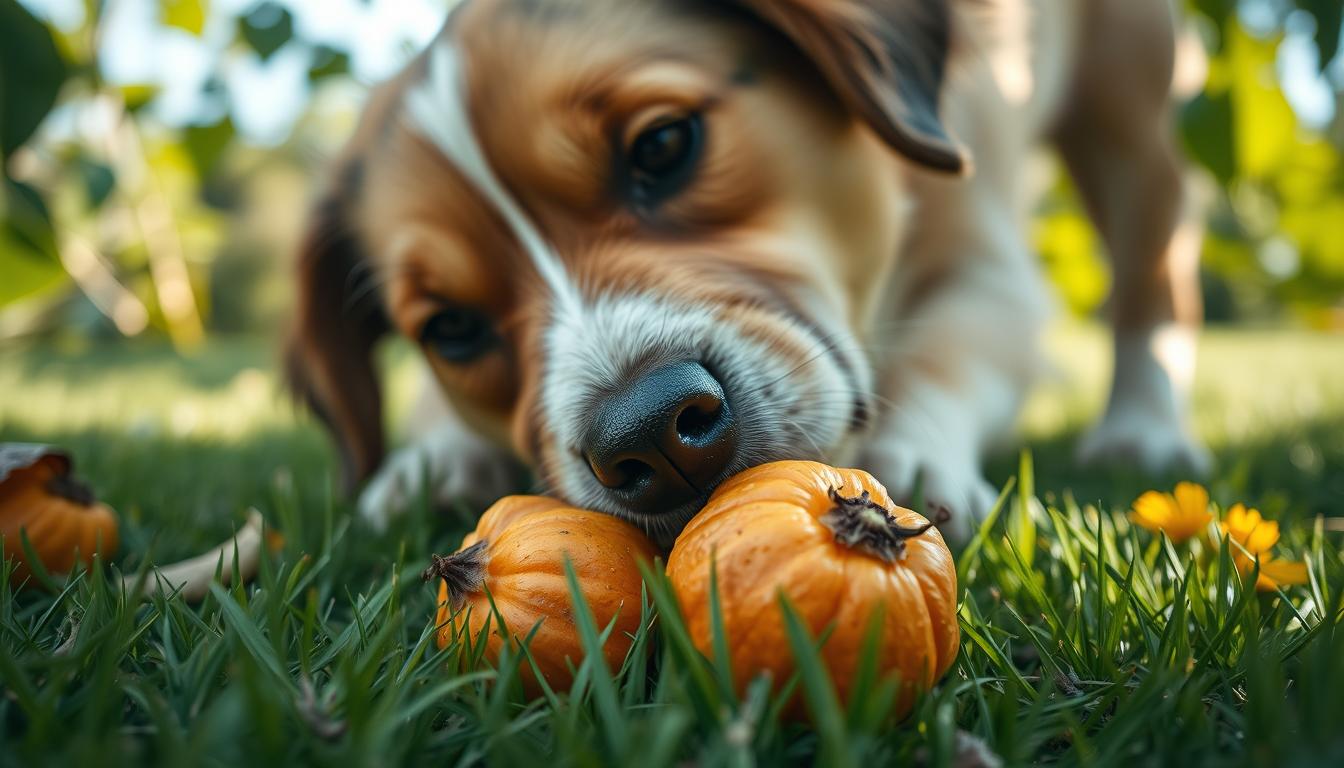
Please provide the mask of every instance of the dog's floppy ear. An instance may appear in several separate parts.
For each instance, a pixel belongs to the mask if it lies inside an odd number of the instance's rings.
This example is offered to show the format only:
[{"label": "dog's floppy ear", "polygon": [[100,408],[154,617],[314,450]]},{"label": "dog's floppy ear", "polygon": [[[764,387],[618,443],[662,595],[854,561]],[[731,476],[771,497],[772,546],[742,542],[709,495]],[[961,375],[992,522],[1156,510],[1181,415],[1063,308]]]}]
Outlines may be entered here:
[{"label": "dog's floppy ear", "polygon": [[939,95],[951,41],[951,20],[947,0],[729,0],[784,35],[811,60],[832,89],[853,112],[867,122],[883,140],[906,157],[929,168],[949,172],[963,172],[968,164],[962,151],[949,136],[938,114]]},{"label": "dog's floppy ear", "polygon": [[297,260],[298,293],[293,326],[287,343],[286,358],[289,382],[296,396],[313,410],[329,427],[340,449],[345,487],[351,491],[377,468],[385,454],[381,390],[373,359],[374,346],[390,327],[377,292],[366,289],[372,277],[353,224],[353,199],[360,185],[358,165],[348,164],[313,211]]}]

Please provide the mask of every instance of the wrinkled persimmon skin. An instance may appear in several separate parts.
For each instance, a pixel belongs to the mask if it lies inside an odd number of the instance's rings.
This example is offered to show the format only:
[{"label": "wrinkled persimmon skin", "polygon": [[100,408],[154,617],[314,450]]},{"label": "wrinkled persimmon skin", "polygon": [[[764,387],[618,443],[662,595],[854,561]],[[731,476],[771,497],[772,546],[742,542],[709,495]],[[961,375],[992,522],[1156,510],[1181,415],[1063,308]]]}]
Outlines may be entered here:
[{"label": "wrinkled persimmon skin", "polygon": [[848,701],[872,617],[881,616],[878,668],[881,674],[898,673],[903,685],[897,708],[899,716],[908,712],[918,689],[929,689],[951,666],[959,647],[955,561],[936,527],[904,540],[904,552],[891,562],[837,542],[833,531],[819,519],[836,507],[830,491],[857,498],[865,491],[904,528],[917,529],[929,521],[913,511],[895,506],[884,488],[868,473],[799,460],[762,465],[726,481],[677,539],[666,572],[675,589],[693,641],[706,656],[711,653],[710,579],[712,562],[717,569],[719,594],[735,685],[741,694],[752,679],[767,671],[777,687],[794,674],[794,660],[777,597],[782,590],[815,638],[834,626],[820,653],[843,703]]},{"label": "wrinkled persimmon skin", "polygon": [[[600,631],[616,618],[615,626],[602,650],[608,664],[614,671],[622,665],[641,620],[642,576],[638,566],[640,558],[651,564],[657,553],[652,543],[636,528],[609,515],[573,508],[551,498],[516,496],[503,498],[482,516],[475,531],[465,537],[460,551],[485,541],[483,581],[465,596],[457,612],[451,611],[447,582],[439,581],[438,647],[446,647],[455,635],[464,610],[473,643],[489,620],[486,654],[497,660],[504,641],[491,612],[490,598],[513,636],[522,639],[540,622],[529,646],[530,655],[552,688],[567,689],[572,682],[568,665],[579,666],[585,654],[574,617],[564,563],[567,555]],[[520,668],[525,687],[534,693],[540,690],[530,665],[524,662]]]}]

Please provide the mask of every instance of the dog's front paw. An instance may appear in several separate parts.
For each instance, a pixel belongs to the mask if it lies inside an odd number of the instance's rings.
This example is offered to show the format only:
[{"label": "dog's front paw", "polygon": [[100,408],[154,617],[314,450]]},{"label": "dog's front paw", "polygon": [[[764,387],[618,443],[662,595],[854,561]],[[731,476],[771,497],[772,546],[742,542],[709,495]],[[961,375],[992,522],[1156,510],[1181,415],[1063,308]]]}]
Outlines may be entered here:
[{"label": "dog's front paw", "polygon": [[358,502],[358,515],[373,529],[382,532],[392,519],[402,514],[423,496],[440,508],[460,502],[477,509],[483,509],[501,496],[518,490],[521,470],[515,460],[496,446],[453,426],[431,433],[412,444],[393,453],[363,491]]},{"label": "dog's front paw", "polygon": [[861,466],[882,482],[897,503],[909,506],[914,500],[916,485],[920,486],[924,504],[923,514],[933,519],[946,514],[946,521],[939,528],[950,541],[958,543],[966,541],[975,525],[987,515],[997,500],[998,494],[983,477],[974,462],[941,457],[915,448],[911,442],[890,439],[879,441],[870,447]]},{"label": "dog's front paw", "polygon": [[1080,441],[1077,450],[1078,462],[1085,464],[1119,463],[1133,465],[1150,474],[1170,474],[1186,472],[1202,477],[1208,475],[1213,465],[1212,457],[1206,448],[1180,429],[1171,419],[1157,419],[1131,414],[1127,415],[1109,415]]}]

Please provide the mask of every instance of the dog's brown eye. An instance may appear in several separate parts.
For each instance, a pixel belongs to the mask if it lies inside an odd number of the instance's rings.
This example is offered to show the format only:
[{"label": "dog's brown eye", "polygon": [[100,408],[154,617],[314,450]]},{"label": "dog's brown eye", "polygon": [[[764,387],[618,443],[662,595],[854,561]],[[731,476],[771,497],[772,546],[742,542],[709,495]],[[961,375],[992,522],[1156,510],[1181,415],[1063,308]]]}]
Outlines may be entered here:
[{"label": "dog's brown eye", "polygon": [[700,115],[693,114],[660,122],[640,133],[630,147],[628,161],[630,169],[631,192],[636,202],[646,205],[654,204],[675,193],[689,180],[701,150],[703,130]]},{"label": "dog's brown eye", "polygon": [[451,308],[434,315],[425,325],[421,333],[421,342],[447,361],[458,363],[467,363],[477,358],[495,345],[497,338],[487,317],[478,311],[462,308]]}]

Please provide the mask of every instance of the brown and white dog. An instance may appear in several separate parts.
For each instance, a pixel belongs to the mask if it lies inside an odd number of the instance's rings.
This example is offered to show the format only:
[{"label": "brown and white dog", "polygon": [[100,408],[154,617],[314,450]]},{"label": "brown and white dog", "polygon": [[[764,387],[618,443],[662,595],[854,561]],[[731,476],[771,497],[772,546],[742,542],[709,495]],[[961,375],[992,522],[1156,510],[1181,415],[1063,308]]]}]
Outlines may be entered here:
[{"label": "brown and white dog", "polygon": [[[1153,469],[1208,461],[1184,427],[1183,400],[1195,357],[1197,227],[1185,222],[1181,172],[1169,127],[1175,20],[1167,0],[465,0],[424,54],[375,94],[313,222],[300,258],[296,332],[288,349],[295,387],[336,433],[351,483],[365,482],[360,513],[380,525],[419,494],[483,503],[517,488],[520,466],[532,466],[548,492],[635,521],[666,546],[724,477],[770,459],[811,458],[866,468],[903,499],[920,483],[927,502],[952,512],[950,534],[962,535],[996,498],[978,466],[986,443],[1009,428],[1038,368],[1037,337],[1051,305],[1025,236],[1024,168],[1032,145],[1051,141],[1065,160],[1114,260],[1115,379],[1107,415],[1080,447],[1086,457],[1126,457]],[[422,346],[442,401],[419,413],[413,443],[385,462],[381,399],[371,354],[380,337],[395,330]]]}]

